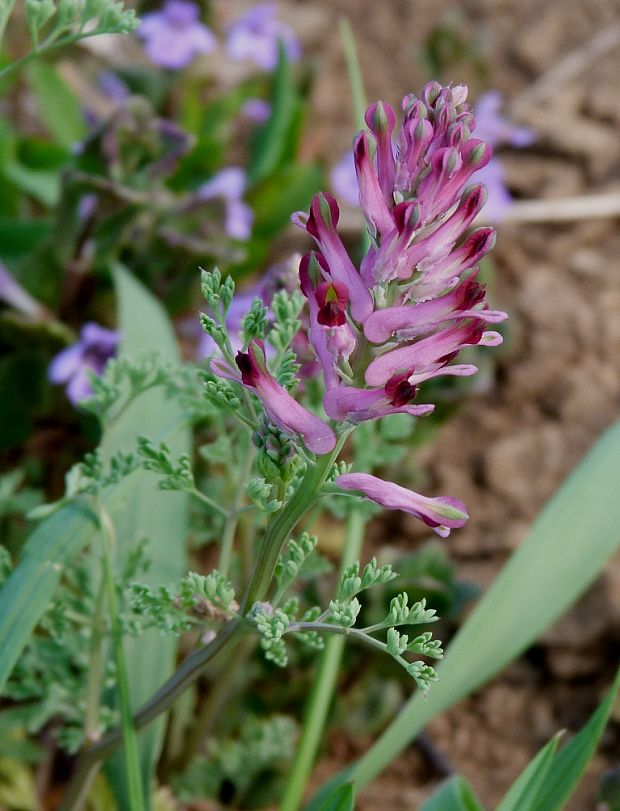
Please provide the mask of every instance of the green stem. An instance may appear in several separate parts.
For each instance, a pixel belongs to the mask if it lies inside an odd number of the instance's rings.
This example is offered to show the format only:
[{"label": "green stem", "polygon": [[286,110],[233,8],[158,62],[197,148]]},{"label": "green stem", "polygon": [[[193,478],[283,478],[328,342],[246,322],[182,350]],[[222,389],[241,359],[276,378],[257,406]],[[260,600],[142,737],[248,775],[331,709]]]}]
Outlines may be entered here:
[{"label": "green stem", "polygon": [[218,569],[222,575],[227,576],[230,568],[234,541],[239,518],[241,505],[245,492],[245,487],[251,468],[254,456],[252,443],[250,437],[245,436],[246,445],[243,464],[239,479],[236,483],[236,490],[223,531],[220,550]]},{"label": "green stem", "polygon": [[[333,452],[318,459],[317,463],[310,463],[300,484],[288,503],[277,513],[270,523],[252,574],[240,612],[243,617],[256,601],[266,597],[280,552],[289,534],[303,514],[316,500],[333,464],[352,428],[342,433]],[[235,618],[226,624],[212,642],[188,656],[177,670],[132,718],[136,730],[146,725],[168,709],[179,695],[201,676],[209,662],[223,649],[238,642],[247,631],[247,623]],[[98,767],[100,762],[117,749],[122,740],[122,732],[117,728],[106,734],[100,741],[83,749],[78,759],[74,776],[58,811],[79,811],[86,795],[84,789]]]},{"label": "green stem", "polygon": [[[341,636],[331,636],[327,639],[319,663],[317,672],[305,710],[302,731],[284,794],[280,806],[280,811],[296,811],[300,806],[306,785],[313,767],[323,734],[327,716],[334,692],[346,637],[352,634],[353,629],[326,626],[325,630]],[[345,540],[340,565],[341,572],[359,558],[364,537],[365,519],[361,511],[353,510],[349,515]],[[369,639],[365,637],[364,642],[370,645]]]},{"label": "green stem", "polygon": [[[224,647],[241,639],[242,633],[241,623],[236,619],[226,624],[212,642],[188,656],[176,671],[148,701],[142,706],[133,719],[136,730],[147,725],[170,707],[178,696],[182,693],[203,673],[206,666]],[[122,734],[119,728],[110,731],[95,744],[82,750],[70,785],[58,811],[77,811],[81,808],[84,797],[84,787],[99,767],[100,762],[112,754],[122,742]]]},{"label": "green stem", "polygon": [[95,742],[99,736],[101,689],[104,662],[103,647],[103,641],[105,626],[104,616],[105,598],[106,594],[104,578],[102,578],[97,595],[91,635],[89,658],[88,677],[86,696],[86,706],[84,730],[84,737],[86,742]]},{"label": "green stem", "polygon": [[346,17],[341,17],[338,22],[340,35],[351,89],[355,119],[355,124],[361,128],[364,128],[364,114],[366,107],[366,97],[361,67],[354,36],[350,23]]},{"label": "green stem", "polygon": [[298,521],[315,502],[334,462],[337,458],[351,430],[349,429],[341,434],[335,447],[331,454],[321,456],[315,463],[309,462],[303,478],[294,494],[275,516],[274,520],[269,525],[266,536],[261,545],[252,577],[244,598],[241,611],[244,616],[256,602],[265,599],[272,580],[277,562],[283,546]]},{"label": "green stem", "polygon": [[115,538],[113,522],[104,507],[98,501],[97,508],[102,533],[104,578],[111,624],[114,655],[116,664],[117,688],[120,708],[122,737],[127,778],[128,794],[132,811],[143,811],[145,807],[136,731],[132,717],[127,668],[122,645],[122,638],[112,560],[113,551],[115,546]]}]

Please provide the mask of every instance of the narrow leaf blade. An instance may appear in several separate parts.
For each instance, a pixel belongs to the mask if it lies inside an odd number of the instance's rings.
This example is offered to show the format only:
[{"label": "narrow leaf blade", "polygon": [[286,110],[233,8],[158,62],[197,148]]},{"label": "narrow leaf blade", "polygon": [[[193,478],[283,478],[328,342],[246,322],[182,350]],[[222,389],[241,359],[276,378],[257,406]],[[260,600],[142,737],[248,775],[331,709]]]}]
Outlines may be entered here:
[{"label": "narrow leaf blade", "polygon": [[442,784],[436,792],[425,802],[419,811],[484,811],[483,807],[480,803],[468,781],[461,776],[455,776]]},{"label": "narrow leaf blade", "polygon": [[[413,696],[397,718],[361,759],[327,783],[323,789],[329,791],[342,782],[352,780],[358,790],[380,773],[434,717],[482,685],[522,652],[568,609],[592,582],[620,543],[620,501],[617,494],[617,483],[620,478],[620,422],[607,430],[544,508],[526,537],[480,601],[447,650],[447,655],[439,669],[439,680],[426,699],[419,693]],[[321,788],[316,800],[324,796]]]},{"label": "narrow leaf blade", "polygon": [[536,755],[519,775],[502,800],[496,811],[529,811],[548,772],[558,745],[560,733],[551,739]]},{"label": "narrow leaf blade", "polygon": [[564,807],[576,787],[596,750],[608,720],[620,686],[620,669],[606,697],[584,726],[567,745],[562,748],[554,758],[540,791],[531,807],[531,811],[559,811]]}]

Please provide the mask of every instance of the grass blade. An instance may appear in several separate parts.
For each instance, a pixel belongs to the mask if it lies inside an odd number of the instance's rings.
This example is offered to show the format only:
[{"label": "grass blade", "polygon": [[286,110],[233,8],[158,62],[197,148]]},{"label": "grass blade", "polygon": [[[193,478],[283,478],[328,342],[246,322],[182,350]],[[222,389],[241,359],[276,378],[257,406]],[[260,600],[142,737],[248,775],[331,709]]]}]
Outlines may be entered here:
[{"label": "grass blade", "polygon": [[548,773],[556,751],[561,733],[550,740],[535,756],[516,779],[495,811],[529,811]]},{"label": "grass blade", "polygon": [[469,782],[460,776],[456,776],[443,783],[440,787],[424,804],[419,811],[484,811],[483,807],[478,800]]},{"label": "grass blade", "polygon": [[[604,434],[548,503],[517,550],[480,601],[449,647],[445,659],[439,669],[440,680],[430,692],[427,700],[420,693],[413,696],[397,718],[359,761],[332,779],[323,789],[331,791],[338,784],[352,780],[358,790],[383,770],[434,717],[482,685],[521,653],[567,610],[592,582],[620,543],[620,500],[617,495],[620,476],[620,422]],[[316,801],[324,795],[321,788]],[[309,808],[317,808],[312,801]]]}]

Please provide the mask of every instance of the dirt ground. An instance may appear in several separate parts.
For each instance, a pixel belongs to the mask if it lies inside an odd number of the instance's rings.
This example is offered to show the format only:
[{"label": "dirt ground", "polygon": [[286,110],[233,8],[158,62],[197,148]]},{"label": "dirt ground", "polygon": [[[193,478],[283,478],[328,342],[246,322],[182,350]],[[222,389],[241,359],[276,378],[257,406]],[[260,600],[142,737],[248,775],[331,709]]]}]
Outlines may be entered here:
[{"label": "dirt ground", "polygon": [[[436,492],[455,494],[467,502],[472,516],[466,529],[453,533],[448,543],[460,575],[485,587],[517,544],[540,508],[601,432],[618,418],[620,402],[620,233],[616,219],[595,219],[564,223],[507,224],[499,227],[494,303],[512,314],[511,337],[500,355],[495,380],[441,430],[439,440],[423,454]],[[361,54],[368,96],[396,103],[405,92],[418,89],[428,77],[420,63],[416,49],[446,12],[460,12],[466,34],[480,38],[489,55],[491,84],[513,101],[539,76],[620,17],[619,0],[484,0],[459,3],[406,0],[315,0],[311,3],[289,0],[281,5],[299,30],[305,31],[306,47],[316,53],[317,78],[313,98],[316,125],[309,148],[336,155],[350,144],[352,112],[336,24],[339,14],[349,15]],[[523,765],[559,729],[581,725],[598,701],[618,661],[620,646],[620,558],[616,558],[589,593],[532,651],[477,694],[431,723],[427,731],[434,747],[458,771],[469,777],[486,806],[493,808]],[[620,44],[521,116],[520,122],[537,127],[537,145],[522,153],[508,152],[504,158],[512,191],[519,198],[550,198],[620,189],[620,98],[617,92]],[[363,793],[359,806],[364,811],[415,809],[440,777],[419,749],[412,747]],[[594,810],[597,782],[602,771],[620,765],[620,724],[611,724],[601,750],[568,811]],[[325,777],[360,752],[336,739],[319,772]],[[410,545],[416,534],[414,523],[404,520],[395,526],[399,539]],[[449,78],[458,82],[472,78],[459,74]]]}]

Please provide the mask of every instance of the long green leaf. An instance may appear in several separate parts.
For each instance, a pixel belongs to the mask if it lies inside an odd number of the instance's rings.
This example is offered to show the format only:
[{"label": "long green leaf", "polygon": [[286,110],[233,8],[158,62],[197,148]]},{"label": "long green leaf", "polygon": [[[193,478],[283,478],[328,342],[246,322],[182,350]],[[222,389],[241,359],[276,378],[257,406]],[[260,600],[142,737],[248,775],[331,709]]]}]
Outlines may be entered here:
[{"label": "long green leaf", "polygon": [[71,561],[92,539],[96,530],[96,521],[86,508],[77,504],[70,504],[52,515],[38,526],[30,536],[23,549],[19,564],[0,590],[0,695],[9,676],[38,621],[48,607],[64,569]]},{"label": "long green leaf", "polygon": [[547,775],[559,742],[560,733],[551,739],[537,754],[520,774],[510,788],[495,811],[531,811],[533,803]]},{"label": "long green leaf", "polygon": [[[398,717],[359,761],[333,778],[316,797],[317,801],[336,785],[352,780],[357,789],[367,784],[397,756],[431,719],[482,685],[522,652],[566,611],[595,578],[620,543],[620,499],[617,494],[620,477],[620,422],[605,433],[545,507],[526,537],[474,610],[449,647],[439,671],[440,680],[431,690],[427,700],[419,693],[412,697]],[[309,808],[317,807],[312,800]]]},{"label": "long green leaf", "polygon": [[294,136],[293,128],[299,107],[299,103],[294,83],[291,63],[281,42],[278,51],[278,64],[273,75],[273,88],[270,117],[256,134],[252,144],[248,174],[251,184],[260,182],[279,167],[283,158],[290,149],[289,139]]},{"label": "long green leaf", "polygon": [[[147,538],[147,555],[151,563],[148,571],[140,580],[154,586],[178,581],[186,569],[185,549],[187,501],[185,494],[159,491],[156,476],[146,471],[138,471],[131,476],[132,489],[129,499],[112,512],[119,546],[119,566],[136,541]],[[170,323],[162,307],[144,287],[121,266],[113,268],[118,300],[119,316],[118,321],[122,336],[121,355],[130,356],[149,350],[157,350],[165,361],[179,361],[176,342]],[[135,448],[137,436],[143,434],[156,440],[164,437],[173,454],[188,453],[190,443],[189,429],[183,425],[183,412],[177,403],[165,397],[161,388],[145,392],[132,404],[104,443],[104,453],[111,454],[118,450]],[[176,646],[174,639],[162,637],[158,631],[154,630],[123,642],[130,683],[131,700],[134,709],[144,703],[173,671]],[[164,722],[163,717],[138,736],[145,795],[149,796],[153,771],[160,752],[163,739]],[[108,774],[120,808],[129,808],[122,756],[116,755],[108,765]]]},{"label": "long green leaf", "polygon": [[564,747],[555,756],[535,801],[531,806],[531,811],[561,811],[577,786],[588,764],[596,750],[608,720],[620,686],[620,669],[612,686],[604,700],[577,735]]},{"label": "long green leaf", "polygon": [[346,784],[337,788],[321,807],[320,811],[354,811],[355,796],[352,784]]},{"label": "long green leaf", "polygon": [[442,784],[436,792],[425,802],[419,811],[485,811],[477,798],[469,782],[460,776],[455,776]]},{"label": "long green leaf", "polygon": [[87,129],[79,100],[66,83],[53,65],[42,61],[34,61],[28,66],[27,75],[30,86],[36,97],[42,119],[57,143],[69,149],[84,137]]}]

